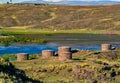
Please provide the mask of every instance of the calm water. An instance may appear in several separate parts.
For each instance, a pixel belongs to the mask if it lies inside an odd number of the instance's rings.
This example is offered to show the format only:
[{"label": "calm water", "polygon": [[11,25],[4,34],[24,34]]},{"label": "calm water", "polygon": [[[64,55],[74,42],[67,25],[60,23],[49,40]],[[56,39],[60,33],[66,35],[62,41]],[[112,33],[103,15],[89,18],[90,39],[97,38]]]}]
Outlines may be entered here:
[{"label": "calm water", "polygon": [[[11,54],[22,53],[37,54],[41,54],[41,51],[44,50],[53,50],[57,52],[58,51],[58,47],[62,45],[61,44],[53,43],[47,43],[49,44],[44,44],[40,45],[42,44],[34,45],[30,45],[16,46],[12,45],[14,46],[3,47],[5,46],[0,46],[0,56],[2,56],[4,54]],[[68,45],[66,45],[72,47],[73,51],[74,49],[85,50],[101,50],[101,45],[99,44],[78,44],[74,45],[70,44]],[[120,47],[120,44],[116,44],[118,45],[112,45],[115,47]]]},{"label": "calm water", "polygon": [[101,50],[101,43],[112,43],[113,45],[113,47],[120,47],[120,35],[110,35],[102,34],[104,35],[98,34],[99,35],[95,34],[61,34],[45,35],[37,34],[29,35],[31,34],[27,34],[25,35],[14,35],[17,37],[24,37],[29,38],[42,39],[44,38],[46,40],[50,42],[51,43],[44,44],[40,45],[42,44],[26,44],[28,45],[24,44],[12,44],[11,46],[5,47],[1,45],[0,46],[0,56],[2,56],[4,54],[11,54],[22,53],[37,54],[41,54],[41,51],[44,50],[53,50],[57,52],[58,50],[57,48],[60,46],[69,46],[73,48],[71,49],[87,50]]},{"label": "calm water", "polygon": [[65,34],[54,34],[48,35],[36,34],[32,34],[18,35],[14,35],[17,37],[22,37],[31,38],[40,39],[44,39],[50,42],[60,43],[65,44],[81,44],[79,43],[86,44],[94,44],[109,43],[116,44],[120,44],[120,35],[116,35],[112,34],[114,35],[102,34],[67,34],[63,33]]}]

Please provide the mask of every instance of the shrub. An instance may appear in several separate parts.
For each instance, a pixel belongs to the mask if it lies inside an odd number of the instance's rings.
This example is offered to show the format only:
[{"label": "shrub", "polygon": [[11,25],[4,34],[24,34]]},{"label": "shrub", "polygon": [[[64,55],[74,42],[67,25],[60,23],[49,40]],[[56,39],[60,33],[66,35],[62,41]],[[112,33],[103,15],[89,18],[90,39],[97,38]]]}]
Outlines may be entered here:
[{"label": "shrub", "polygon": [[16,60],[17,56],[13,54],[5,54],[1,57],[6,61]]},{"label": "shrub", "polygon": [[12,38],[14,37],[9,37],[7,38],[2,38],[0,39],[0,43],[1,43],[5,46],[9,46],[11,42],[12,43],[18,42],[25,43],[29,42],[34,43],[47,43],[47,41],[43,39],[37,39],[27,38],[21,37],[23,38],[17,37]]},{"label": "shrub", "polygon": [[67,71],[70,72],[72,71],[72,68],[68,68]]},{"label": "shrub", "polygon": [[35,54],[31,55],[29,57],[30,61],[32,59],[36,59],[37,57],[37,55]]}]

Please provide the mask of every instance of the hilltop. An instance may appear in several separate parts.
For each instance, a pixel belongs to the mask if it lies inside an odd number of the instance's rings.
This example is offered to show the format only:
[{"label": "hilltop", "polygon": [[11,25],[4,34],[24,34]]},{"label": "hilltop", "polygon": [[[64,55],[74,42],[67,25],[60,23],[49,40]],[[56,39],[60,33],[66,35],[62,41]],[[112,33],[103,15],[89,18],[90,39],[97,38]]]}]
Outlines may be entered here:
[{"label": "hilltop", "polygon": [[20,28],[35,29],[46,29],[53,30],[57,29],[62,30],[79,29],[96,30],[120,30],[120,5],[116,5],[98,6],[65,6],[47,5],[43,5],[25,4],[10,4],[6,5],[1,4],[0,7],[0,26],[1,28],[8,27]]}]

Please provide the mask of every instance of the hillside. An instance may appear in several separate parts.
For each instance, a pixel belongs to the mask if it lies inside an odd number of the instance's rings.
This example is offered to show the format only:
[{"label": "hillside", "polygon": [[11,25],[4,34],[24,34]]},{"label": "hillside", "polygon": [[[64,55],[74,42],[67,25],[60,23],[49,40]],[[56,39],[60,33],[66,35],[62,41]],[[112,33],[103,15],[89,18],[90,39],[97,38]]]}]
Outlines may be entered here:
[{"label": "hillside", "polygon": [[6,5],[2,5],[1,3],[0,8],[0,26],[1,28],[8,27],[13,27],[15,28],[19,26],[20,27],[27,28],[31,28],[49,29],[53,30],[58,29],[63,29],[61,30],[68,29],[78,29],[99,30],[103,29],[106,30],[120,30],[120,5],[116,5],[100,6],[65,6],[47,5],[26,5],[21,4],[11,5],[13,4]]},{"label": "hillside", "polygon": [[[48,59],[44,59],[41,57],[37,58],[39,59],[35,59],[21,62],[15,61],[10,62],[13,64],[7,63],[0,63],[0,82],[3,83],[120,83],[120,55],[120,50],[116,50],[116,51],[105,52],[95,51],[80,51],[76,53],[73,54],[73,59],[69,61],[59,61],[57,57],[52,57]],[[7,67],[7,71],[6,69]],[[14,71],[16,72],[13,72]]]}]

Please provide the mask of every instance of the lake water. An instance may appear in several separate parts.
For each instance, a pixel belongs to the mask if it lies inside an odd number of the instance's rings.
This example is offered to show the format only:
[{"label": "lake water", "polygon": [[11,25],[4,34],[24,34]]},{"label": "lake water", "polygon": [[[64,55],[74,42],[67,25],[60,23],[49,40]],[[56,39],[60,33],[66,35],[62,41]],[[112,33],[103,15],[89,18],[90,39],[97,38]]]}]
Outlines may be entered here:
[{"label": "lake water", "polygon": [[44,50],[54,50],[56,52],[58,51],[58,47],[61,46],[69,46],[73,48],[71,49],[87,50],[101,50],[101,44],[104,43],[112,43],[114,47],[119,47],[120,49],[120,35],[112,35],[102,34],[104,35],[100,34],[57,34],[47,35],[35,34],[29,35],[31,34],[28,34],[24,35],[14,35],[17,37],[36,38],[34,39],[44,39],[50,42],[46,44],[19,44],[21,45],[17,44],[12,44],[11,46],[5,47],[1,45],[0,46],[0,56],[2,56],[4,54],[11,54],[22,53],[37,54],[41,54],[41,51]]},{"label": "lake water", "polygon": [[[0,55],[2,56],[4,54],[11,54],[22,53],[37,54],[41,54],[41,51],[44,50],[54,50],[56,53],[58,51],[58,47],[64,45],[62,44],[52,43],[49,43],[45,44],[37,44],[29,45],[31,44],[25,45],[17,45],[19,46],[15,45],[12,45],[7,47],[1,46],[0,47]],[[101,44],[73,44],[75,45],[71,44],[66,45],[69,46],[73,49],[72,50],[78,49],[81,50],[101,50]],[[120,47],[120,44],[115,44],[112,46],[116,47]]]}]

